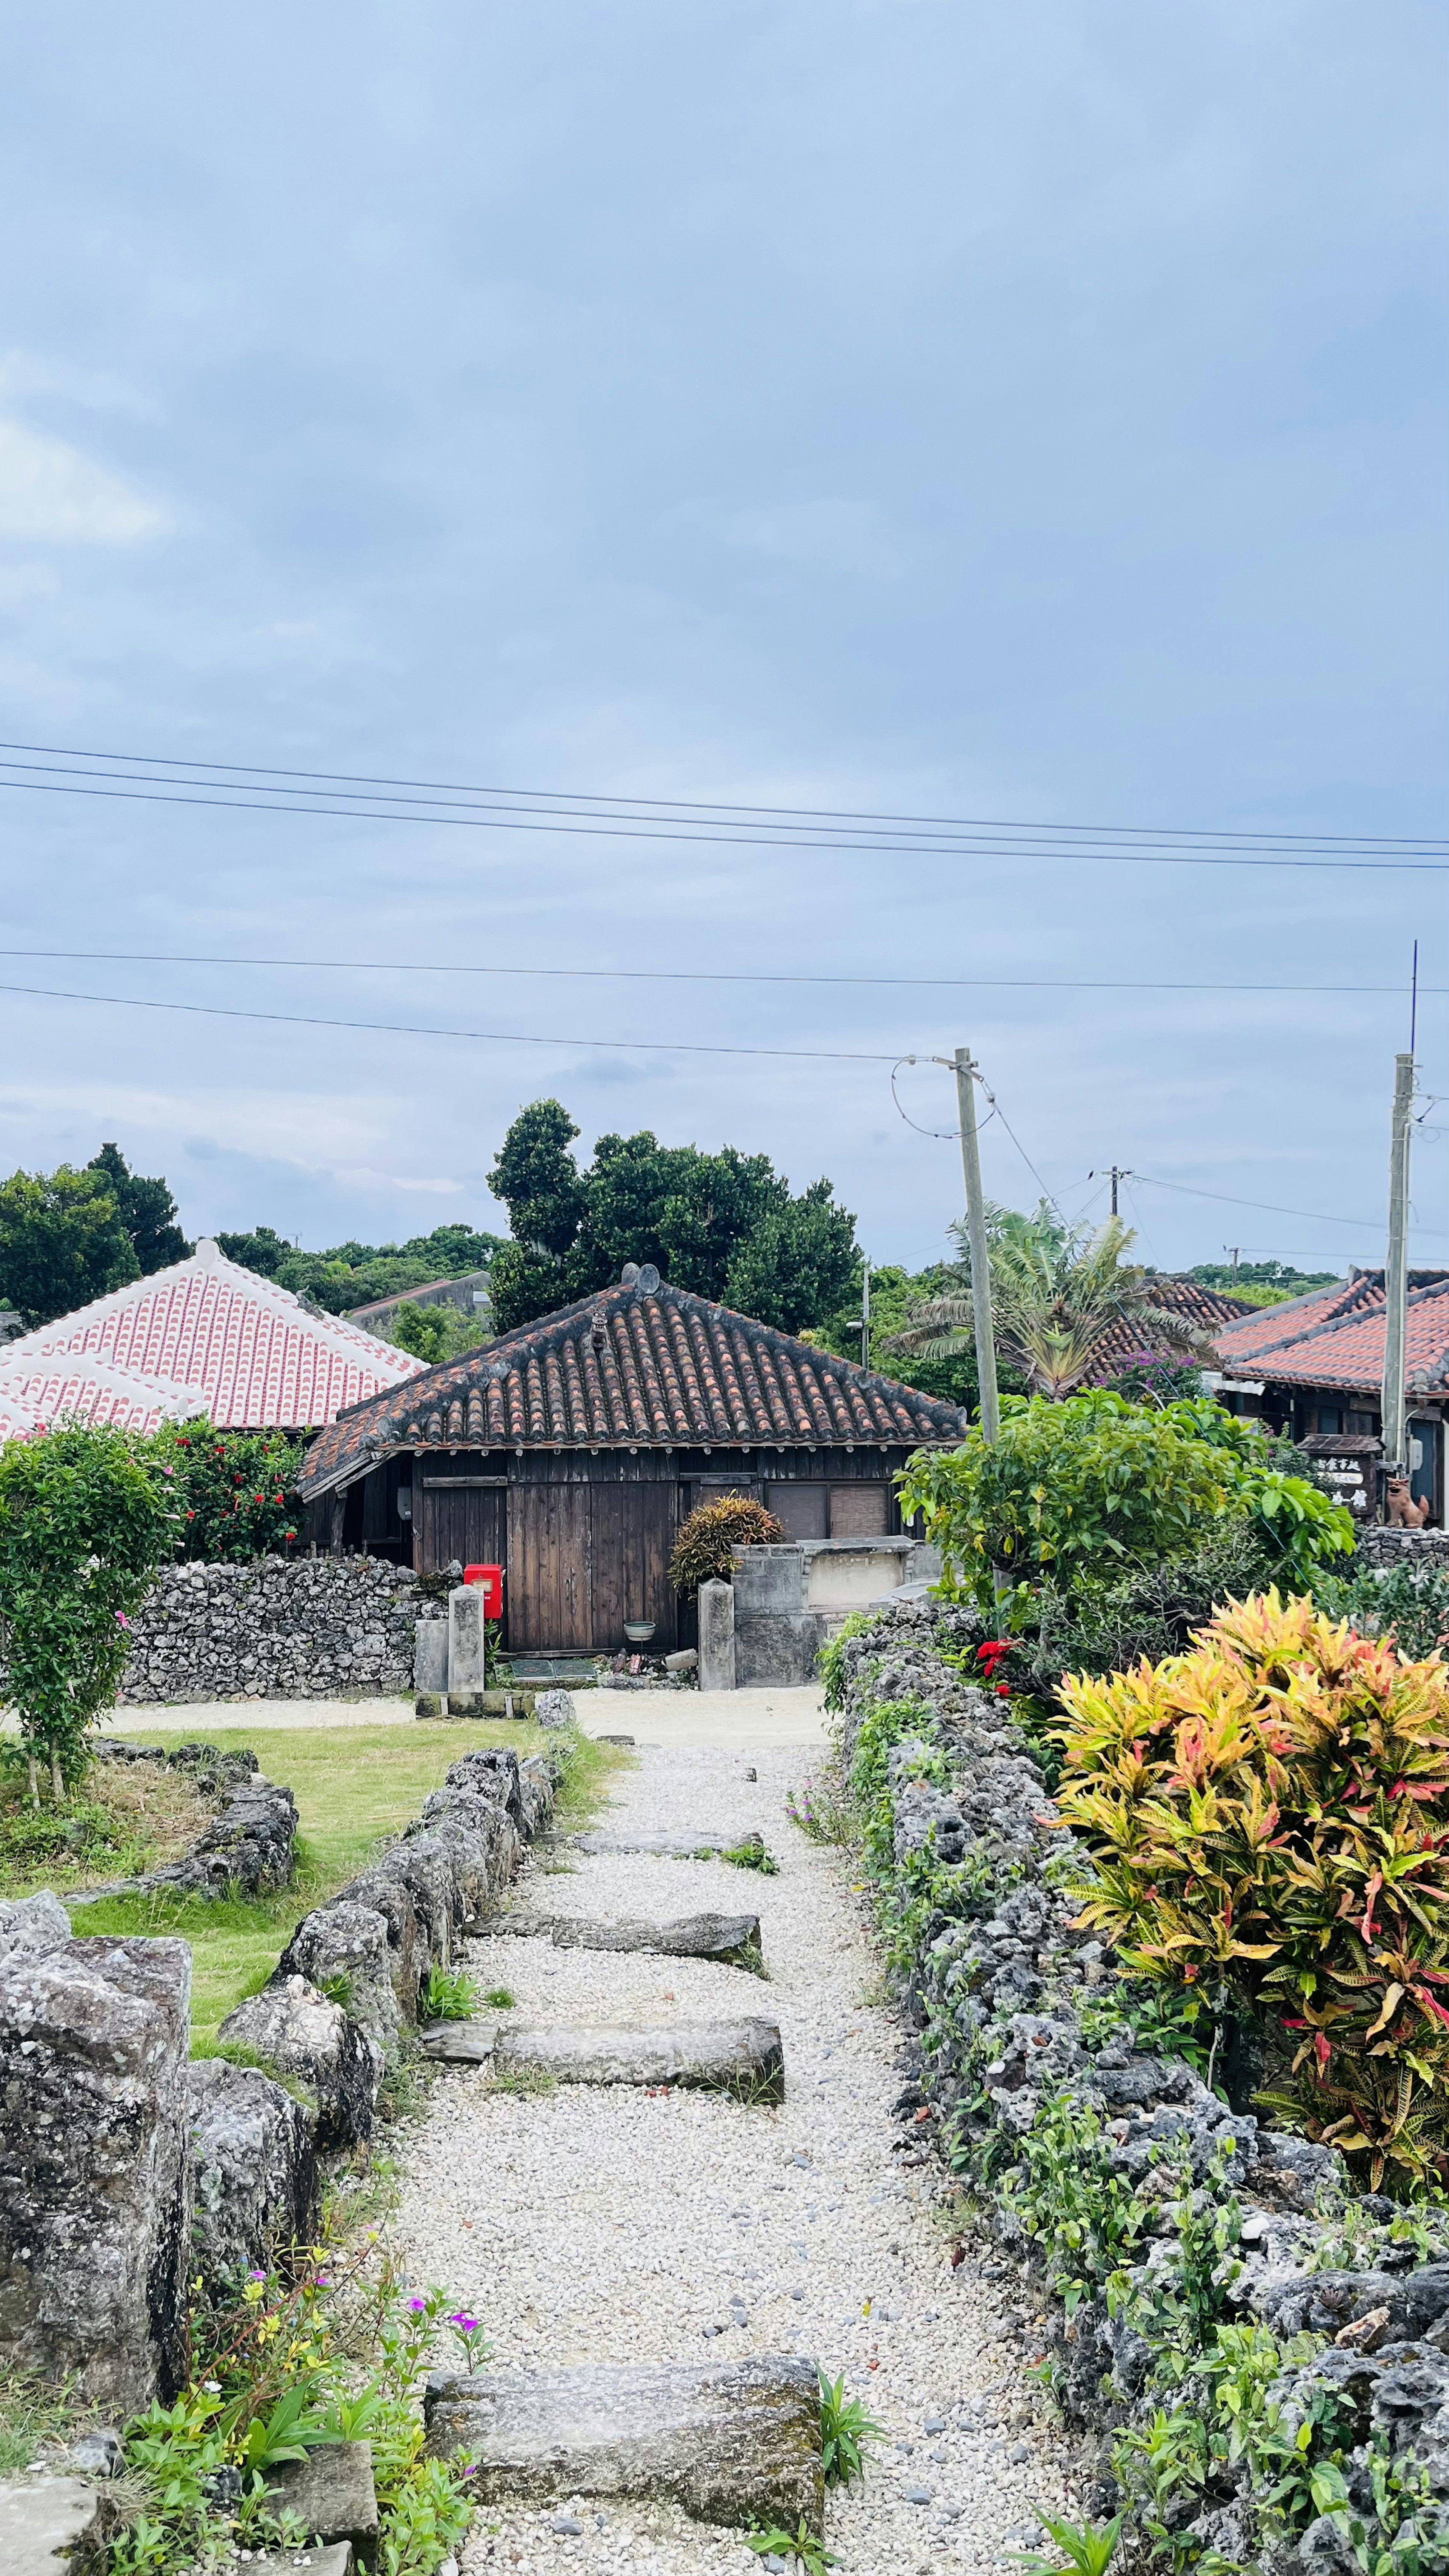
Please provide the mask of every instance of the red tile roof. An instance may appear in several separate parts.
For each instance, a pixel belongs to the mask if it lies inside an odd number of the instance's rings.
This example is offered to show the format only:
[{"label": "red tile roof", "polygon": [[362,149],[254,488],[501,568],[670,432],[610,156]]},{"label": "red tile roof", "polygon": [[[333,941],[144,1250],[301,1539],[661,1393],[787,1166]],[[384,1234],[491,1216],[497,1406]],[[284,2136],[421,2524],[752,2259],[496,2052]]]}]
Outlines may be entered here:
[{"label": "red tile roof", "polygon": [[[1373,1270],[1287,1303],[1265,1309],[1217,1336],[1224,1373],[1284,1386],[1319,1386],[1378,1395],[1383,1375],[1385,1331],[1384,1276]],[[1412,1390],[1449,1389],[1449,1271],[1411,1272],[1406,1325],[1406,1377]]]},{"label": "red tile roof", "polygon": [[[1211,1334],[1216,1343],[1223,1325],[1236,1323],[1253,1311],[1246,1301],[1190,1280],[1167,1276],[1152,1278],[1146,1283],[1152,1303]],[[1181,1357],[1163,1341],[1156,1341],[1145,1319],[1124,1320],[1113,1327],[1098,1348],[1092,1372],[1094,1378],[1112,1374],[1146,1358],[1173,1361]]]},{"label": "red tile roof", "polygon": [[421,1361],[336,1316],[313,1314],[292,1293],[224,1258],[214,1242],[202,1241],[193,1256],[0,1347],[0,1436],[16,1436],[63,1417],[151,1430],[162,1419],[204,1412],[220,1427],[304,1430],[332,1421],[341,1409],[420,1374]]},{"label": "red tile roof", "polygon": [[649,1292],[621,1283],[536,1321],[351,1412],[317,1439],[306,1462],[299,1490],[310,1497],[363,1471],[378,1451],[446,1446],[581,1447],[665,1445],[838,1446],[867,1442],[909,1447],[961,1438],[969,1419],[964,1412],[666,1283]]}]

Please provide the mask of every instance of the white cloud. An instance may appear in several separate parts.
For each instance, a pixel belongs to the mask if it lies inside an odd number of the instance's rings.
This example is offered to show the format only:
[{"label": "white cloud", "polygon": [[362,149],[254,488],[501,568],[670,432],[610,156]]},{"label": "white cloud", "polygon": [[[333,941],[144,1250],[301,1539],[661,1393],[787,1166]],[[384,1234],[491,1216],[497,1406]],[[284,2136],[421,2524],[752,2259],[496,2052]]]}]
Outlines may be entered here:
[{"label": "white cloud", "polygon": [[155,504],[66,443],[32,430],[15,421],[0,419],[0,537],[23,541],[128,545],[162,533],[170,522]]}]

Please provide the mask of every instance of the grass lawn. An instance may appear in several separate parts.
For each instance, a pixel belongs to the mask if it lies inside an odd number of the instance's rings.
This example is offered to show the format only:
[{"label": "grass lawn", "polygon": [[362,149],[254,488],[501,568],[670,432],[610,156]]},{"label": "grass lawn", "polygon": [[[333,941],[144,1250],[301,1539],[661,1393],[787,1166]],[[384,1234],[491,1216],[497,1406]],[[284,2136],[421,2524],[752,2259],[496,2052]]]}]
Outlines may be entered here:
[{"label": "grass lawn", "polygon": [[[383,1835],[395,1834],[416,1816],[424,1800],[464,1751],[481,1745],[506,1744],[522,1756],[539,1750],[546,1740],[541,1730],[515,1721],[489,1726],[403,1720],[396,1725],[276,1731],[248,1737],[246,1727],[198,1726],[194,1737],[227,1752],[251,1746],[268,1775],[292,1787],[300,1813],[296,1871],[291,1888],[270,1899],[211,1902],[199,1897],[104,1898],[93,1904],[72,1903],[75,1933],[178,1934],[190,1943],[193,1956],[192,2055],[214,2054],[217,2026],[237,2002],[266,1982],[296,1922],[359,1872]],[[618,1749],[584,1740],[563,1794],[560,1813],[574,1819],[595,1804],[608,1773],[629,1757]],[[174,1743],[137,1725],[123,1730],[133,1741]]]}]

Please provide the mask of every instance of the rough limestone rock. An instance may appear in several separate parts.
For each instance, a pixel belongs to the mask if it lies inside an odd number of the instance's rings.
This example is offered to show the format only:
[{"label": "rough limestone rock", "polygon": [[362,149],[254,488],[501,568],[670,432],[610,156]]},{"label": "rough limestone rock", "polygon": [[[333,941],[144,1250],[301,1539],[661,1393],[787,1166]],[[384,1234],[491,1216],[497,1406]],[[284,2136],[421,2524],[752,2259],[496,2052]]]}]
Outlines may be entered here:
[{"label": "rough limestone rock", "polygon": [[195,2178],[194,2244],[201,2277],[212,2287],[253,2269],[269,2269],[278,2254],[312,2241],[318,2212],[319,2178],[312,2117],[300,2103],[258,2069],[235,2066],[222,2059],[193,2062],[188,2069],[187,2095]]},{"label": "rough limestone rock", "polygon": [[102,2500],[97,2490],[76,2477],[35,2479],[0,2485],[0,2566],[7,2576],[71,2576],[73,2552],[101,2538]]},{"label": "rough limestone rock", "polygon": [[725,2366],[657,2365],[586,2366],[534,2374],[436,2375],[427,2384],[424,2404],[428,2452],[445,2457],[461,2446],[477,2464],[473,2488],[481,2503],[575,2495],[671,2502],[697,2518],[743,2528],[758,2520],[822,2529],[823,2495],[818,2377],[814,2362],[772,2354]]},{"label": "rough limestone rock", "polygon": [[540,1755],[526,1757],[519,1767],[520,1798],[523,1809],[523,1831],[530,1839],[539,1832],[552,1812],[555,1796],[553,1776],[546,1761]]},{"label": "rough limestone rock", "polygon": [[552,1687],[537,1694],[534,1703],[534,1719],[544,1729],[571,1728],[576,1722],[576,1711],[572,1696],[567,1690]]},{"label": "rough limestone rock", "polygon": [[217,1897],[271,1893],[291,1883],[298,1815],[293,1791],[257,1773],[231,1794],[224,1808],[182,1859],[156,1869],[136,1884],[144,1890],[171,1888]]},{"label": "rough limestone rock", "polygon": [[67,1911],[52,1891],[44,1889],[28,1897],[14,1900],[0,1900],[0,1963],[54,1949],[71,1940],[71,1925]]},{"label": "rough limestone rock", "polygon": [[53,2380],[70,2373],[84,2398],[125,2414],[176,2394],[186,2374],[186,2282],[191,2230],[191,2165],[185,2150],[191,1956],[178,1939],[81,1938],[0,1965],[0,2363]]},{"label": "rough limestone rock", "polygon": [[413,1685],[414,1633],[421,1601],[417,1575],[375,1557],[326,1555],[292,1560],[269,1557],[243,1564],[180,1564],[163,1568],[132,1624],[130,1650],[118,1697],[130,1703],[182,1703],[234,1698],[363,1697],[406,1693]]},{"label": "rough limestone rock", "polygon": [[337,1893],[334,1903],[355,1903],[378,1913],[387,1925],[388,1954],[391,1977],[400,2012],[406,2022],[416,2021],[418,1988],[430,1962],[427,1935],[407,1886],[378,1861]]},{"label": "rough limestone rock", "polygon": [[167,1766],[191,1774],[205,1794],[223,1797],[247,1785],[252,1776],[260,1773],[261,1767],[257,1754],[245,1748],[224,1752],[203,1740],[185,1742],[165,1756]]},{"label": "rough limestone rock", "polygon": [[687,1833],[672,1831],[640,1831],[632,1834],[601,1829],[573,1837],[577,1849],[593,1855],[647,1854],[679,1858],[709,1858],[761,1840],[753,1828],[743,1828],[736,1832],[702,1831]]},{"label": "rough limestone rock", "polygon": [[471,1915],[459,1882],[459,1870],[454,1851],[442,1835],[426,1830],[406,1835],[379,1856],[368,1876],[386,1877],[408,1890],[425,1946],[424,1975],[428,1959],[446,1967],[450,1964],[457,1941]]},{"label": "rough limestone rock", "polygon": [[502,1805],[521,1835],[525,1830],[525,1808],[520,1783],[520,1767],[517,1755],[511,1749],[499,1747],[482,1747],[472,1750],[450,1766],[445,1778],[448,1787],[468,1790]]},{"label": "rough limestone rock", "polygon": [[502,1806],[463,1789],[445,1788],[429,1795],[416,1830],[433,1834],[449,1846],[455,1856],[454,1864],[466,1921],[476,1921],[516,1873],[523,1850],[519,1832]]},{"label": "rough limestone rock", "polygon": [[758,2017],[713,2023],[678,2023],[650,2029],[615,2028],[607,2025],[493,2026],[480,2022],[444,2023],[429,2031],[423,2043],[427,2054],[446,2063],[490,2063],[495,2074],[537,2073],[566,2083],[660,2086],[739,2093],[752,2102],[779,2102],[784,2090],[783,2050],[778,2025]]},{"label": "rough limestone rock", "polygon": [[278,1978],[298,1975],[323,1992],[337,1980],[346,1979],[346,1994],[333,1996],[377,2045],[385,2062],[394,2063],[401,2051],[403,2018],[393,1980],[388,1921],[374,1906],[339,1897],[306,1917],[297,1925],[277,1965]]},{"label": "rough limestone rock", "polygon": [[753,1964],[747,1954],[760,1951],[760,1919],[753,1912],[730,1915],[706,1912],[666,1921],[623,1919],[612,1922],[596,1922],[572,1916],[547,1916],[512,1912],[494,1917],[487,1926],[490,1937],[506,1935],[550,1940],[557,1947],[709,1959],[725,1964]]},{"label": "rough limestone rock", "polygon": [[310,2536],[325,2542],[350,2542],[358,2549],[367,2548],[378,2539],[379,2519],[370,2443],[364,2440],[318,2446],[303,2460],[282,2464],[270,2473],[267,2484],[279,2507],[297,2513]]},{"label": "rough limestone rock", "polygon": [[318,2148],[342,2147],[370,2135],[383,2062],[381,2050],[346,2012],[297,1974],[290,1974],[239,2004],[220,2026],[220,2040],[240,2045],[303,2086],[316,2104]]}]

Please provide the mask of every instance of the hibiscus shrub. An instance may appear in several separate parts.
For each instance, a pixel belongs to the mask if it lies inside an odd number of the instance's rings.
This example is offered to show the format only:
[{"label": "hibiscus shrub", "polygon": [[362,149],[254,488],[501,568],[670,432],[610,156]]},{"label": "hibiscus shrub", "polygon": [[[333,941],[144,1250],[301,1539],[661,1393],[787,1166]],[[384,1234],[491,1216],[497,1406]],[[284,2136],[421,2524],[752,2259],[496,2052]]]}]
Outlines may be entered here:
[{"label": "hibiscus shrub", "polygon": [[1296,2047],[1288,2090],[1262,2095],[1265,2105],[1367,2165],[1371,2184],[1410,2188],[1431,2173],[1449,2177],[1449,1671],[1439,1659],[1403,1660],[1389,1640],[1364,1638],[1302,1600],[1269,1593],[1219,1611],[1185,1654],[1103,1679],[1065,1677],[1059,1695],[1068,1712],[1058,1810],[1091,1856],[1083,1918],[1107,1934],[1137,1973],[1197,1986],[1220,2012],[1230,2005],[1278,2020]]},{"label": "hibiscus shrub", "polygon": [[212,1563],[246,1561],[264,1554],[288,1554],[295,1548],[302,1530],[302,1509],[295,1488],[305,1446],[276,1431],[242,1432],[217,1430],[205,1419],[165,1425],[156,1433],[152,1446],[163,1472],[174,1480],[178,1512],[179,1556]]}]

